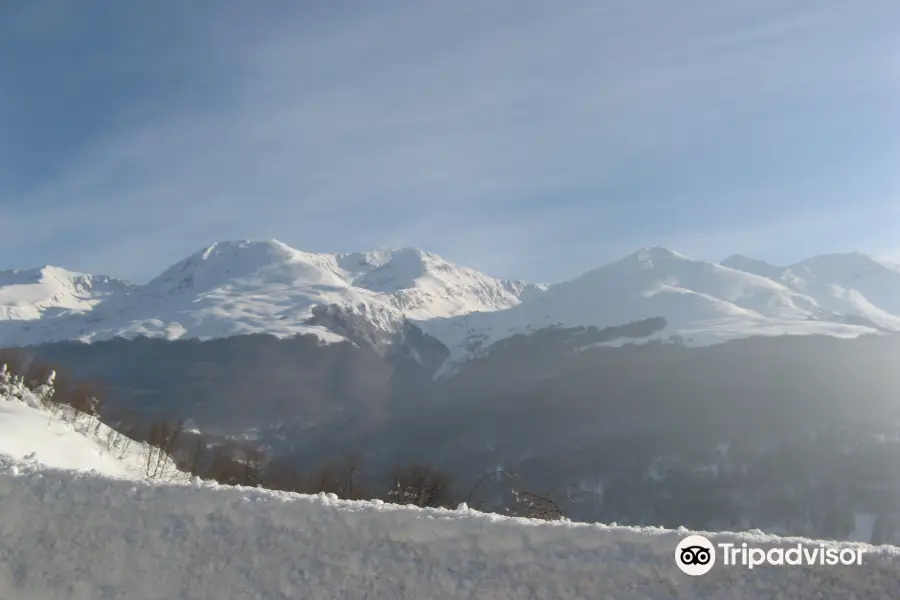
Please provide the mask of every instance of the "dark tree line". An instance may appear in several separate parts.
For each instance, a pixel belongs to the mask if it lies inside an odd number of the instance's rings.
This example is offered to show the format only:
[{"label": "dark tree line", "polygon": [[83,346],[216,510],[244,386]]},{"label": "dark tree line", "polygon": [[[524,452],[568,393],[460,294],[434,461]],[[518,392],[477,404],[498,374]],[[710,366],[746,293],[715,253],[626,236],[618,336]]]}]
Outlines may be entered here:
[{"label": "dark tree line", "polygon": [[[176,417],[151,417],[145,413],[118,412],[116,421],[104,422],[105,390],[97,381],[79,381],[67,375],[63,367],[41,361],[18,349],[0,349],[0,367],[9,377],[33,392],[50,415],[86,425],[85,431],[99,437],[102,424],[106,426],[104,437],[107,450],[122,459],[135,442],[142,443],[141,465],[144,476],[150,480],[163,480],[172,477],[171,465],[192,476],[226,485],[251,487],[306,494],[326,493],[348,500],[382,500],[386,502],[424,507],[456,508],[464,499],[471,500],[473,488],[466,490],[445,471],[425,464],[411,464],[392,469],[385,478],[368,472],[362,452],[352,452],[305,470],[296,458],[269,455],[256,445],[206,436],[186,427],[183,419]],[[509,496],[514,500],[503,508],[503,512],[519,516],[552,520],[565,518],[554,501],[534,493],[511,487]]]}]

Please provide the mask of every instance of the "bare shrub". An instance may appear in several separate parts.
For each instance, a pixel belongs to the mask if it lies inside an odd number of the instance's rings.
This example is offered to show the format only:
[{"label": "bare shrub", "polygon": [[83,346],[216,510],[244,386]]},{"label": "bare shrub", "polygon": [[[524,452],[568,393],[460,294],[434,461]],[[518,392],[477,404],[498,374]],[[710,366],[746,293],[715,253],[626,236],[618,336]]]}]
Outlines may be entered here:
[{"label": "bare shrub", "polygon": [[280,491],[302,493],[312,493],[308,480],[303,475],[299,469],[296,460],[287,457],[283,457],[269,462],[264,470],[262,474],[262,484],[265,488]]},{"label": "bare shrub", "polygon": [[436,507],[441,506],[448,507],[453,505],[453,495],[451,485],[451,479],[448,474],[438,469],[420,465],[416,465],[394,470],[391,474],[391,486],[388,492],[388,497],[391,501],[403,504],[413,504],[420,507]]},{"label": "bare shrub", "polygon": [[173,463],[171,454],[183,428],[183,421],[176,419],[161,418],[151,423],[146,442],[144,461],[145,476],[150,479],[159,479],[168,475],[168,466]]},{"label": "bare shrub", "polygon": [[518,475],[514,472],[503,469],[500,469],[486,474],[476,481],[466,498],[466,504],[472,506],[473,498],[476,492],[480,487],[491,479],[500,476],[511,479],[519,479]]},{"label": "bare shrub", "polygon": [[[58,366],[35,358],[22,349],[8,348],[0,350],[0,365],[5,365],[10,373],[21,378],[22,383],[37,397],[42,407],[48,411],[51,419],[62,412],[61,419],[74,423],[87,416],[89,425],[93,418],[99,419],[100,411],[104,397],[101,386],[95,381],[84,381],[77,383]],[[97,424],[95,431],[100,430]]]},{"label": "bare shrub", "polygon": [[306,488],[311,493],[325,492],[334,494],[341,498],[354,500],[366,498],[366,494],[362,482],[363,462],[362,455],[358,452],[351,452],[336,461],[326,464],[315,471]]},{"label": "bare shrub", "polygon": [[565,516],[556,502],[551,498],[549,498],[525,491],[513,490],[513,496],[515,504],[512,510],[507,510],[515,516],[552,521],[559,520],[565,520]]},{"label": "bare shrub", "polygon": [[237,459],[238,464],[242,466],[241,485],[250,486],[260,486],[262,482],[262,476],[266,462],[266,457],[264,453],[256,447],[246,446],[240,449]]},{"label": "bare shrub", "polygon": [[204,465],[197,464],[195,468],[198,472],[203,473],[204,478],[212,479],[221,484],[257,487],[263,484],[265,464],[266,462],[265,455],[258,449],[248,445],[217,445],[208,452],[201,451],[201,454],[209,454],[203,458]]},{"label": "bare shrub", "polygon": [[118,449],[122,439],[125,436],[115,428],[110,427],[107,432],[106,439],[106,448],[110,451],[114,449]]},{"label": "bare shrub", "polygon": [[208,445],[202,437],[198,436],[193,446],[188,450],[184,454],[183,468],[193,476],[202,476],[206,475],[207,469],[206,462],[209,451]]},{"label": "bare shrub", "polygon": [[90,417],[99,416],[104,399],[104,395],[99,384],[93,381],[86,381],[78,384],[73,387],[66,397],[59,399],[64,403],[70,406],[80,413]]},{"label": "bare shrub", "polygon": [[128,423],[133,423],[135,419],[134,415],[126,412],[121,414],[119,419],[111,423],[106,435],[106,448],[111,451],[115,450],[119,459],[124,458],[127,454],[130,447],[133,441],[133,430],[128,429]]}]

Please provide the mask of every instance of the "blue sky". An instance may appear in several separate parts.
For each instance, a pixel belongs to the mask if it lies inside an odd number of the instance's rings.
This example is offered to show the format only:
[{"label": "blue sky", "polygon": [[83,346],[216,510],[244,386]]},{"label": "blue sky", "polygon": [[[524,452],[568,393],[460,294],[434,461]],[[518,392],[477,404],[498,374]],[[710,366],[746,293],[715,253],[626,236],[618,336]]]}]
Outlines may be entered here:
[{"label": "blue sky", "polygon": [[566,0],[423,0],[270,2],[14,0],[0,4],[0,264],[19,268],[49,264],[143,281],[214,240],[275,238],[303,250],[333,252],[384,246],[417,246],[498,276],[555,282],[649,245],[664,245],[698,258],[721,259],[735,252],[783,263],[825,252],[864,251],[900,260],[900,3],[895,0],[690,0]]}]

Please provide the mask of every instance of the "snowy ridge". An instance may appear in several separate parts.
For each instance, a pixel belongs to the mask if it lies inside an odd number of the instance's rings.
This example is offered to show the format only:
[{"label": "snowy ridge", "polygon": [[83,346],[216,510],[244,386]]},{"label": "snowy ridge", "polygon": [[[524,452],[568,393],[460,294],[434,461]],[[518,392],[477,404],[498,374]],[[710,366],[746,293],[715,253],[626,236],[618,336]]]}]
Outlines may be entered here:
[{"label": "snowy ridge", "polygon": [[691,259],[662,247],[646,248],[571,280],[548,286],[496,279],[412,247],[343,254],[318,254],[299,251],[275,240],[216,243],[175,264],[143,287],[48,267],[34,272],[0,272],[0,345],[21,345],[67,339],[90,341],[134,336],[214,338],[251,333],[270,333],[281,337],[311,332],[327,343],[346,339],[326,322],[313,318],[316,307],[336,305],[379,332],[395,332],[402,320],[411,320],[450,349],[450,365],[466,360],[508,336],[554,326],[613,326],[663,316],[669,325],[658,337],[679,336],[691,345],[711,344],[738,337],[818,334],[846,337],[900,330],[900,268],[861,254],[824,255],[783,268],[738,255],[719,263]]},{"label": "snowy ridge", "polygon": [[[42,318],[37,312],[9,314],[0,331],[0,344],[24,344],[65,339],[95,340],[143,335],[173,339],[183,337],[212,338],[251,333],[270,333],[283,336],[312,332],[327,342],[343,339],[323,327],[306,324],[315,306],[336,304],[363,316],[375,327],[389,332],[404,318],[425,319],[506,308],[519,302],[519,296],[541,288],[533,285],[493,279],[470,269],[454,266],[437,256],[413,249],[393,249],[338,255],[304,253],[274,240],[263,242],[226,242],[214,244],[174,265],[146,285],[110,297],[84,314],[67,314],[54,318]],[[19,293],[12,288],[7,295]]]},{"label": "snowy ridge", "polygon": [[861,566],[740,567],[717,564],[708,574],[691,578],[675,568],[675,546],[689,531],[536,521],[459,510],[427,509],[361,501],[342,501],[327,495],[310,496],[204,484],[159,484],[135,483],[76,472],[26,468],[0,456],[0,596],[6,600],[127,598],[132,599],[284,598],[398,600],[417,598],[566,599],[604,598],[645,599],[706,598],[710,599],[893,598],[900,573],[900,548],[814,541],[754,534],[712,533],[713,542],[747,543],[762,548],[797,546],[865,549]]},{"label": "snowy ridge", "polygon": [[0,320],[32,320],[64,311],[89,311],[101,301],[114,295],[124,295],[138,286],[128,282],[105,276],[96,276],[68,271],[57,267],[46,266],[39,269],[0,271]]},{"label": "snowy ridge", "polygon": [[[668,249],[656,247],[643,249],[620,260],[584,274],[572,280],[550,286],[543,294],[504,311],[488,314],[474,314],[423,323],[425,331],[446,343],[451,350],[450,364],[465,360],[491,344],[511,335],[554,326],[570,327],[592,325],[602,328],[662,316],[669,325],[660,337],[681,336],[690,345],[705,345],[741,337],[790,334],[803,335],[823,334],[841,337],[853,337],[877,331],[873,326],[847,323],[839,310],[879,323],[876,312],[865,308],[862,302],[851,303],[819,302],[819,296],[805,293],[800,280],[785,278],[781,281],[716,263],[691,259]],[[891,306],[900,315],[900,302]],[[478,347],[472,347],[472,340],[478,340]],[[899,279],[894,284],[900,294]]]}]

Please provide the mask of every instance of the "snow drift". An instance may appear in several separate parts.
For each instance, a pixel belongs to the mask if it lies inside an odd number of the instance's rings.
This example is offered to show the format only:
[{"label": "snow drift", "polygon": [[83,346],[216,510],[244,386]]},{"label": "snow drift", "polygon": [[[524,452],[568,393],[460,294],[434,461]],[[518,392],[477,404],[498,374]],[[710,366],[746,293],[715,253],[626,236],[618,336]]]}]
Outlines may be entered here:
[{"label": "snow drift", "polygon": [[[862,566],[768,567],[747,568],[718,566],[704,576],[692,578],[676,570],[673,549],[688,532],[525,520],[471,512],[408,507],[202,484],[150,484],[63,470],[43,470],[0,457],[0,596],[6,600],[212,598],[362,598],[392,600],[407,598],[546,598],[550,599],[587,598],[713,598],[894,597],[900,572],[900,548],[867,546]],[[797,544],[796,540],[746,534],[715,534],[716,539],[770,546]]]}]

